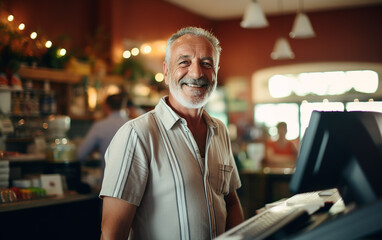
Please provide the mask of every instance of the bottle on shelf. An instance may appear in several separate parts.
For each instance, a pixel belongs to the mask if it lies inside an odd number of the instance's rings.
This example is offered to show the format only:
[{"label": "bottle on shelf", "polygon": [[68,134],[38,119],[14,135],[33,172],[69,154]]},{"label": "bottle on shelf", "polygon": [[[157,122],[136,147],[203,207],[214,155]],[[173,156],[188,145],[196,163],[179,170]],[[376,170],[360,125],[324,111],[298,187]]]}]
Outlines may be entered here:
[{"label": "bottle on shelf", "polygon": [[31,115],[32,113],[32,103],[31,99],[30,92],[25,92],[25,95],[23,107],[24,107],[23,112],[26,115]]},{"label": "bottle on shelf", "polygon": [[47,79],[44,83],[44,91],[41,98],[40,105],[40,111],[42,115],[46,115],[57,114],[57,104],[56,97],[53,91],[51,91],[50,86],[50,84],[48,80]]},{"label": "bottle on shelf", "polygon": [[50,114],[57,114],[57,102],[56,100],[55,95],[52,91],[49,96],[50,112]]},{"label": "bottle on shelf", "polygon": [[0,152],[0,189],[3,188],[8,188],[9,186],[9,180],[10,172],[9,161],[5,158],[4,153],[1,149]]},{"label": "bottle on shelf", "polygon": [[50,110],[49,95],[48,95],[44,93],[41,98],[40,105],[40,111],[42,115],[48,115],[50,114]]},{"label": "bottle on shelf", "polygon": [[20,92],[13,92],[12,95],[12,113],[15,115],[20,115],[22,114],[21,107]]},{"label": "bottle on shelf", "polygon": [[37,116],[40,114],[39,101],[38,93],[36,92],[32,92],[31,97],[31,108],[32,106],[31,114]]}]

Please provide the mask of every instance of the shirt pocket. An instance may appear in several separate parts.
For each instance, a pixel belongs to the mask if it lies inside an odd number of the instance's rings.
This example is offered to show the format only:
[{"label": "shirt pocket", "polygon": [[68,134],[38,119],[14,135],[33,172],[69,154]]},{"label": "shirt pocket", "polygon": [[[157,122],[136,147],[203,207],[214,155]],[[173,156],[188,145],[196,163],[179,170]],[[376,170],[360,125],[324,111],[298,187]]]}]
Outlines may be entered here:
[{"label": "shirt pocket", "polygon": [[218,171],[218,192],[224,195],[226,195],[229,193],[229,189],[231,176],[233,170],[233,166],[229,165],[219,164]]}]

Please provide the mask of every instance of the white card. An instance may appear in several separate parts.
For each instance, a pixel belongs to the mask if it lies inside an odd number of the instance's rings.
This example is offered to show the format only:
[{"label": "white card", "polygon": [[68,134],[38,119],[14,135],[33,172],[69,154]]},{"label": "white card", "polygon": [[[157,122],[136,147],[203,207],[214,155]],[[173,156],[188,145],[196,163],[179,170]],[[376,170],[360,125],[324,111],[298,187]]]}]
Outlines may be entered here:
[{"label": "white card", "polygon": [[41,177],[41,187],[46,190],[46,194],[49,195],[64,195],[63,186],[62,178],[60,174],[42,174]]}]

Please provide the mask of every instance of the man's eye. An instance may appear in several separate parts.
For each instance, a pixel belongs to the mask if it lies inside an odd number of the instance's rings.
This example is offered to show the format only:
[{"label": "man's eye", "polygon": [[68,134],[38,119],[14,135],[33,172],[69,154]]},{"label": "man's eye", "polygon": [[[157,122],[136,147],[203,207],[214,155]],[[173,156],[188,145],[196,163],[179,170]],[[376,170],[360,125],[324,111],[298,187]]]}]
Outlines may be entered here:
[{"label": "man's eye", "polygon": [[214,65],[208,62],[203,62],[202,65],[205,67],[210,68],[214,67],[212,66]]},{"label": "man's eye", "polygon": [[187,61],[182,61],[178,64],[184,66],[185,66],[189,64],[189,62]]}]

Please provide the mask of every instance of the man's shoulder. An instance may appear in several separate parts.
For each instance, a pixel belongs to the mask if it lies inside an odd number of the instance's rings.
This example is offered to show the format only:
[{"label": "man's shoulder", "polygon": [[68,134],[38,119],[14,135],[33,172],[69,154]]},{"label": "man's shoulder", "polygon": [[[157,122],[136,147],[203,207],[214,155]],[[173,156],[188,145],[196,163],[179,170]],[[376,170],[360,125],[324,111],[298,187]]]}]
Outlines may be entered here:
[{"label": "man's shoulder", "polygon": [[135,118],[128,121],[125,125],[127,125],[135,129],[142,130],[143,130],[151,126],[155,123],[155,119],[154,119],[156,114],[155,110],[151,110],[151,111],[145,113]]}]

